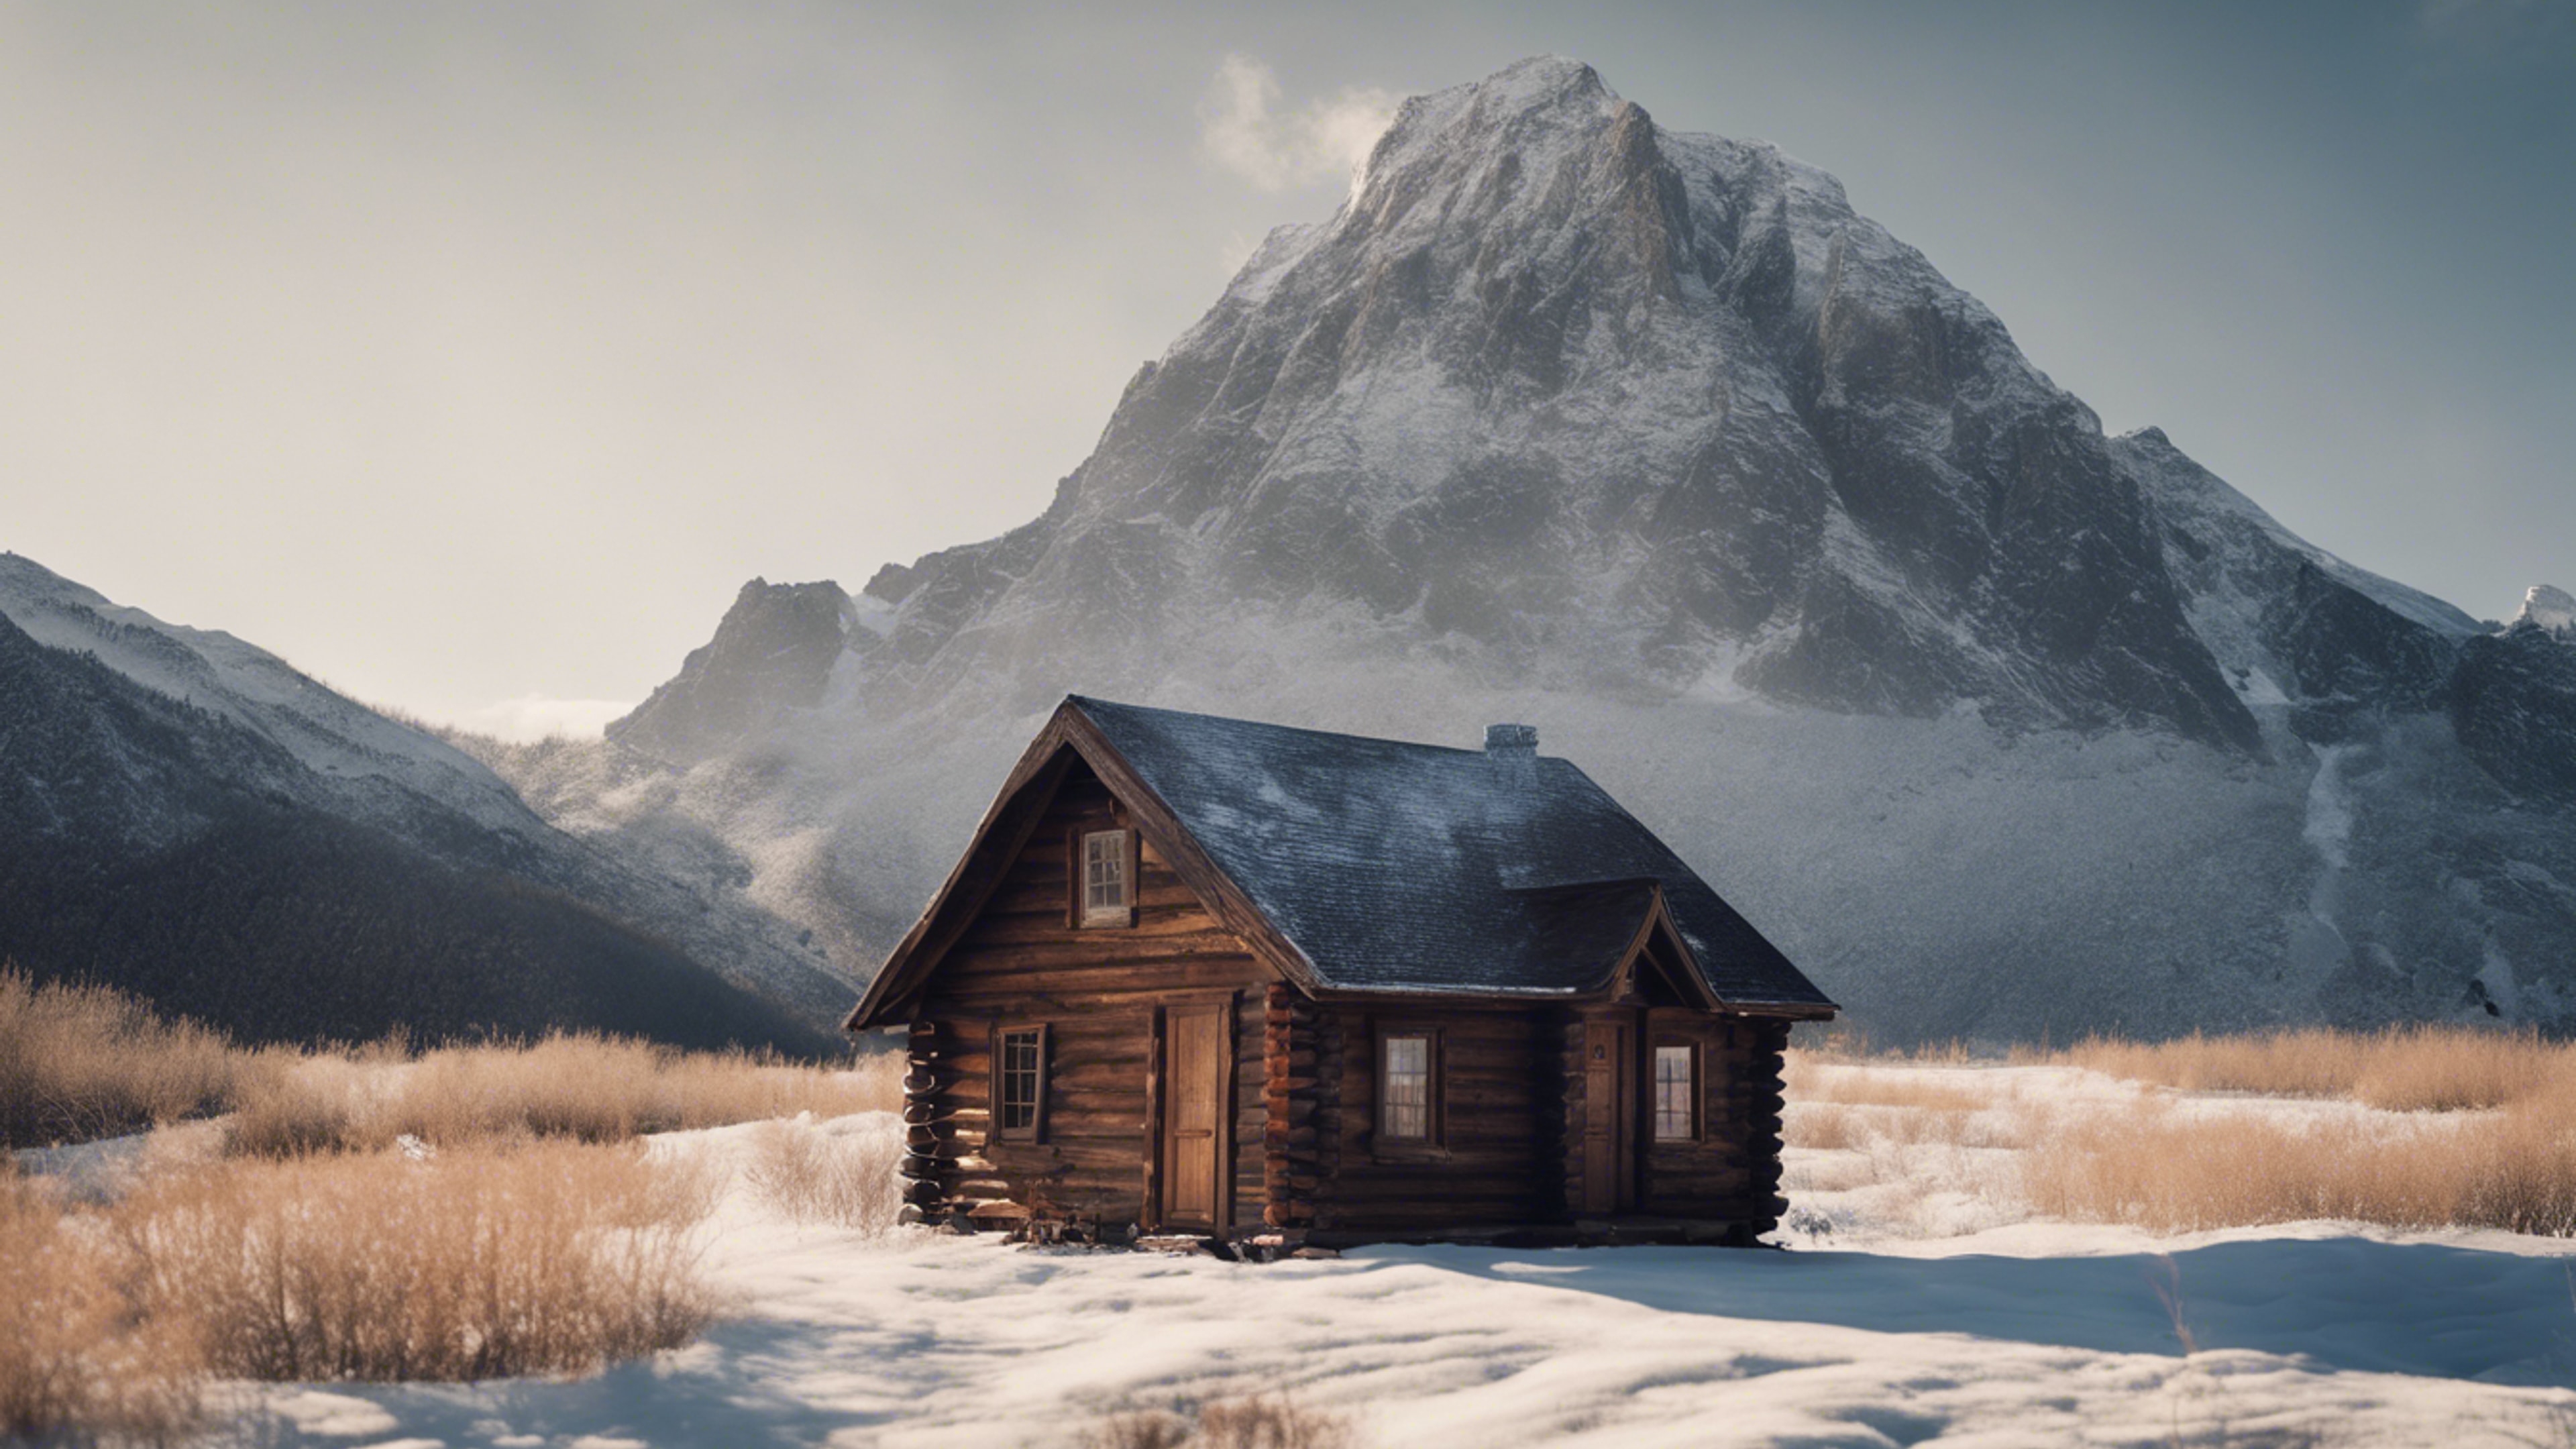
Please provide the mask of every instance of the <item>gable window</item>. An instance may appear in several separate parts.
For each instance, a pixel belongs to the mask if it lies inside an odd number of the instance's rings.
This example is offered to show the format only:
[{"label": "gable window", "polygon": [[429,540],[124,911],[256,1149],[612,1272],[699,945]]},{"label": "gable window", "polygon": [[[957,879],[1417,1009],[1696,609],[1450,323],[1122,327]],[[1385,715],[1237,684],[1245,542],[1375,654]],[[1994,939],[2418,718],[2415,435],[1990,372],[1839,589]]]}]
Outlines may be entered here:
[{"label": "gable window", "polygon": [[1696,1048],[1690,1045],[1657,1045],[1653,1055],[1653,1138],[1658,1141],[1689,1141],[1697,1139]]},{"label": "gable window", "polygon": [[992,1063],[993,1081],[992,1092],[995,1133],[1002,1138],[1035,1141],[1041,1137],[1045,1088],[1047,1031],[1044,1026],[1000,1029],[994,1036]]},{"label": "gable window", "polygon": [[1134,898],[1132,835],[1127,830],[1089,831],[1079,837],[1078,915],[1083,927],[1132,925]]},{"label": "gable window", "polygon": [[1379,1095],[1379,1140],[1394,1145],[1428,1146],[1432,1141],[1435,1039],[1427,1033],[1396,1033],[1381,1037]]}]

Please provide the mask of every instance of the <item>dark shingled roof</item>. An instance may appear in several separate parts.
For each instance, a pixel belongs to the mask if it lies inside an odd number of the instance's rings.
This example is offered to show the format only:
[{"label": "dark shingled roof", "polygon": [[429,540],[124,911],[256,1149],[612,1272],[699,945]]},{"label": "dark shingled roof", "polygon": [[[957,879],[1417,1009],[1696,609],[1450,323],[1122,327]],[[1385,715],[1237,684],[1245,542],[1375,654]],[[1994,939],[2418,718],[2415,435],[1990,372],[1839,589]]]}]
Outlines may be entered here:
[{"label": "dark shingled roof", "polygon": [[1257,909],[1308,959],[1324,986],[1358,990],[1538,994],[1576,993],[1601,987],[1645,922],[1657,884],[1679,932],[1720,1000],[1733,1007],[1831,1008],[1829,1000],[1683,862],[1572,763],[1530,752],[1459,749],[1320,732],[1069,696]]}]

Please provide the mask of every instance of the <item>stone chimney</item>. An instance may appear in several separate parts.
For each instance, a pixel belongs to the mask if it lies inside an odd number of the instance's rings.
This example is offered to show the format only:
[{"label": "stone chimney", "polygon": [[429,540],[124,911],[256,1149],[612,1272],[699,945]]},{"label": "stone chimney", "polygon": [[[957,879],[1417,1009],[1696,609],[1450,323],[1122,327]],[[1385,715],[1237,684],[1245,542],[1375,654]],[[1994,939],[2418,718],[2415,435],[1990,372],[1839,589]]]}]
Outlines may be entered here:
[{"label": "stone chimney", "polygon": [[1485,750],[1494,767],[1516,786],[1534,786],[1536,777],[1537,730],[1534,726],[1511,723],[1490,724],[1486,731]]}]

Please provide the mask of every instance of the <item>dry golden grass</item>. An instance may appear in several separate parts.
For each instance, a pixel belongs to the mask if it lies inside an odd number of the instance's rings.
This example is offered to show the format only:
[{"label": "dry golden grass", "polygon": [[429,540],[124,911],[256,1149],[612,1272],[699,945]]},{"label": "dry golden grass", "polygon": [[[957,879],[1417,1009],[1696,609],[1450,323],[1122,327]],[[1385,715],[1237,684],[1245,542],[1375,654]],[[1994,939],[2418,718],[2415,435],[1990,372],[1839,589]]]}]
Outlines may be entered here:
[{"label": "dry golden grass", "polygon": [[[158,1022],[141,1002],[113,991],[35,986],[24,974],[0,971],[0,1127],[11,1141],[87,1138],[229,1107],[231,1116],[183,1134],[160,1133],[96,1206],[65,1206],[0,1153],[0,1437],[67,1442],[157,1442],[189,1433],[207,1374],[273,1379],[451,1380],[584,1370],[693,1339],[718,1307],[697,1268],[695,1233],[723,1186],[715,1172],[651,1160],[637,1134],[811,1113],[828,1117],[900,1106],[901,1059],[883,1055],[837,1071],[750,1053],[686,1053],[598,1035],[557,1035],[531,1044],[413,1049],[398,1040],[356,1049],[238,1051],[213,1032]],[[787,1123],[766,1159],[777,1192],[814,1217],[868,1227],[893,1220],[897,1196],[891,1150]]]},{"label": "dry golden grass", "polygon": [[113,1253],[93,1224],[70,1220],[32,1184],[10,1170],[0,1172],[0,1437],[13,1442],[171,1442],[193,1427],[198,1417],[199,1360],[193,1338],[170,1323],[136,1318],[117,1288]]},{"label": "dry golden grass", "polygon": [[1982,1147],[2018,1145],[2021,1123],[2010,1092],[1972,1070],[1917,1067],[1910,1061],[1874,1067],[1817,1059],[1803,1052],[1790,1052],[1784,1064],[1784,1139],[1789,1146],[1830,1150],[1929,1143]]},{"label": "dry golden grass", "polygon": [[1261,1394],[1199,1405],[1185,1413],[1152,1409],[1108,1413],[1095,1422],[1080,1441],[1087,1449],[1257,1449],[1357,1449],[1357,1432],[1344,1416],[1300,1406],[1285,1394]]},{"label": "dry golden grass", "polygon": [[1863,1139],[1861,1127],[1849,1107],[1839,1104],[1809,1104],[1791,1101],[1784,1112],[1783,1138],[1786,1146],[1822,1150],[1843,1150],[1857,1147]]},{"label": "dry golden grass", "polygon": [[327,1054],[265,1057],[246,1078],[231,1129],[230,1150],[242,1155],[285,1156],[324,1150],[379,1150],[407,1135],[441,1147],[532,1137],[610,1143],[650,1132],[726,1125],[811,1112],[819,1118],[900,1108],[902,1059],[891,1054],[871,1057],[844,1071],[800,1065],[753,1053],[692,1053],[594,1034],[558,1034],[531,1044],[437,1048],[410,1060],[390,1053],[371,1061]]},{"label": "dry golden grass", "polygon": [[39,984],[16,967],[0,966],[0,1147],[24,1147],[122,1134],[220,1107],[234,1087],[241,1059],[222,1035],[191,1023],[162,1021],[140,1000],[108,988]]},{"label": "dry golden grass", "polygon": [[2054,1215],[2180,1231],[2327,1218],[2414,1229],[2461,1225],[2557,1236],[2576,1235],[2576,1049],[2525,1034],[2415,1026],[2368,1034],[2310,1030],[2146,1044],[2093,1040],[2049,1058],[2117,1076],[2193,1091],[2351,1099],[2379,1113],[2296,1122],[2216,1106],[2191,1114],[2150,1098],[2120,1116],[2066,1113],[2033,1124],[2024,1187],[2034,1207]]},{"label": "dry golden grass", "polygon": [[210,1374],[266,1379],[467,1380],[504,1375],[586,1372],[613,1360],[686,1344],[712,1319],[717,1301],[698,1273],[693,1228],[709,1213],[721,1184],[711,1173],[648,1162],[642,1146],[553,1144],[457,1152],[418,1162],[399,1155],[313,1157],[284,1162],[221,1161],[149,1174],[116,1204],[68,1211],[14,1171],[0,1175],[0,1437],[64,1443],[164,1443],[197,1425],[202,1381]]},{"label": "dry golden grass", "polygon": [[[2360,1221],[2408,1230],[2458,1226],[2576,1237],[2576,1050],[2524,1035],[2417,1027],[2366,1035],[2311,1031],[2147,1044],[2092,1040],[2063,1053],[2025,1057],[2188,1091],[2348,1099],[2358,1105],[2293,1113],[2219,1100],[2180,1101],[2160,1093],[2055,1096],[1898,1063],[1863,1068],[1792,1054],[1784,1135],[1789,1145],[1835,1154],[1801,1164],[1802,1185],[1813,1191],[1898,1185],[1928,1171],[2060,1218],[2128,1223],[2158,1231],[2189,1231],[2317,1219]],[[2018,1177],[1993,1182],[1996,1160],[1940,1157],[1940,1148],[2018,1148]],[[1908,1151],[1928,1144],[1937,1155],[1925,1160]]]},{"label": "dry golden grass", "polygon": [[1784,1060],[1784,1094],[1793,1102],[1899,1107],[1926,1111],[1967,1113],[1993,1106],[1996,1090],[1970,1072],[1958,1071],[1936,1076],[1931,1072],[1886,1068],[1855,1069],[1844,1065],[1817,1062],[1793,1052]]},{"label": "dry golden grass", "polygon": [[101,1219],[117,1250],[119,1281],[139,1322],[185,1327],[206,1367],[223,1374],[267,1380],[469,1380],[534,1373],[574,1373],[690,1341],[718,1307],[697,1269],[692,1230],[711,1208],[718,1185],[705,1174],[648,1162],[641,1147],[552,1144],[448,1151],[418,1162],[397,1154],[228,1163],[149,1178]]},{"label": "dry golden grass", "polygon": [[902,1202],[902,1182],[898,1174],[902,1146],[893,1136],[861,1138],[826,1134],[807,1121],[771,1121],[756,1131],[745,1176],[755,1193],[776,1212],[796,1222],[825,1224],[874,1234],[889,1231],[897,1224]]},{"label": "dry golden grass", "polygon": [[813,1112],[819,1118],[900,1107],[901,1055],[881,1054],[836,1071],[751,1052],[693,1053],[592,1033],[556,1033],[533,1043],[441,1047],[418,1053],[399,1040],[356,1048],[239,1050],[210,1029],[158,1019],[144,1001],[111,989],[38,984],[15,968],[0,967],[0,1146],[30,1146],[116,1135],[190,1116],[230,1110],[229,1149],[239,1155],[279,1157],[334,1150],[377,1151],[407,1134],[441,1145],[524,1137],[619,1141],[647,1132],[723,1125]]},{"label": "dry golden grass", "polygon": [[2536,1035],[2420,1025],[2367,1034],[2311,1029],[2228,1037],[2194,1036],[2152,1044],[2094,1038],[2055,1054],[2034,1054],[2028,1059],[2066,1063],[2116,1076],[2196,1091],[2239,1091],[2273,1095],[2345,1097],[2390,1110],[2460,1110],[2499,1106],[2576,1072],[2576,1047],[2541,1041]]},{"label": "dry golden grass", "polygon": [[2576,1114],[2563,1099],[2485,1118],[2410,1122],[2360,1119],[2297,1125],[2236,1113],[2187,1117],[2149,1103],[2139,1114],[2063,1120],[2024,1157],[2024,1192],[2039,1211],[2074,1220],[2124,1222],[2158,1231],[2190,1231],[2315,1219],[2353,1220],[2406,1229],[2460,1226],[2559,1236],[2576,1235]]}]

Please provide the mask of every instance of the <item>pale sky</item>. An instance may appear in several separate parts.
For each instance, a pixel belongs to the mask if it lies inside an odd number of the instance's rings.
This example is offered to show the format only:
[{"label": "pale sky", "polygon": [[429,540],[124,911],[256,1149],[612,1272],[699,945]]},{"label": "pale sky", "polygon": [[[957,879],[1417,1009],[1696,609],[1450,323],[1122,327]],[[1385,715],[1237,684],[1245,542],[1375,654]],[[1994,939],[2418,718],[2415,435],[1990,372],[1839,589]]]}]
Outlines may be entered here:
[{"label": "pale sky", "polygon": [[2532,582],[2576,580],[2576,5],[2560,0],[2232,5],[1870,4],[888,8],[854,5],[0,4],[0,545],[169,620],[238,633],[361,698],[497,730],[597,722],[671,674],[747,578],[841,580],[1026,521],[1089,450],[1126,379],[1212,303],[1232,265],[1270,225],[1328,216],[1391,97],[1475,79],[1529,53],[1581,57],[1668,127],[1766,139],[1842,178],[1853,200],[1998,311],[2029,355],[2120,430],[2152,422],[2317,544],[2495,618]]}]

